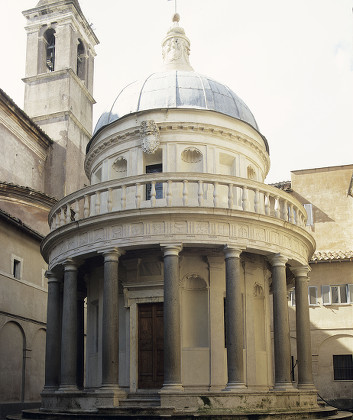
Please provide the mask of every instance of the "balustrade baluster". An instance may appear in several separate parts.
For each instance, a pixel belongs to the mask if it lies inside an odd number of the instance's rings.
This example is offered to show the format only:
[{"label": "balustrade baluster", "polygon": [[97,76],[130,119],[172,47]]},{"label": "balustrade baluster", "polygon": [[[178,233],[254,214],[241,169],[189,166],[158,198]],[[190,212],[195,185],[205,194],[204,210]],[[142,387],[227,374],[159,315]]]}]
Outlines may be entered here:
[{"label": "balustrade baluster", "polygon": [[98,190],[95,194],[95,215],[99,215],[100,213],[100,193]]},{"label": "balustrade baluster", "polygon": [[90,202],[89,197],[90,196],[86,195],[84,197],[84,218],[88,218],[90,214]]},{"label": "balustrade baluster", "polygon": [[77,221],[80,219],[80,212],[79,201],[77,198],[75,201],[74,212],[75,210],[74,220]]},{"label": "balustrade baluster", "polygon": [[198,203],[200,207],[203,206],[203,181],[199,180],[201,181],[198,181]]},{"label": "balustrade baluster", "polygon": [[233,184],[228,184],[228,208],[232,209],[233,207],[234,202],[233,195]]},{"label": "balustrade baluster", "polygon": [[187,206],[188,200],[188,182],[189,181],[185,180],[183,182],[183,206]]},{"label": "balustrade baluster", "polygon": [[290,204],[290,209],[289,207],[290,214],[289,218],[291,223],[295,224],[295,219],[294,208],[292,204]]},{"label": "balustrade baluster", "polygon": [[247,187],[244,186],[242,189],[242,207],[244,211],[248,211],[249,210],[249,206],[248,191]]},{"label": "balustrade baluster", "polygon": [[71,221],[71,209],[70,204],[67,204],[66,207],[66,221],[65,219],[66,224],[70,223]]},{"label": "balustrade baluster", "polygon": [[259,193],[259,189],[257,189],[255,190],[254,203],[254,210],[256,213],[260,213],[260,206]]},{"label": "balustrade baluster", "polygon": [[282,214],[283,212],[283,220],[288,221],[288,204],[287,200],[284,200],[283,205]]},{"label": "balustrade baluster", "polygon": [[167,205],[169,208],[172,204],[172,191],[171,193],[172,187],[172,182],[173,181],[169,180],[167,182],[167,188],[166,199]]},{"label": "balustrade baluster", "polygon": [[60,226],[66,225],[65,224],[65,218],[64,207],[61,207],[60,212]]},{"label": "balustrade baluster", "polygon": [[141,185],[140,183],[136,183],[136,189],[135,198],[136,208],[140,208],[141,202],[141,190],[140,185]]},{"label": "balustrade baluster", "polygon": [[107,211],[110,212],[111,212],[113,207],[112,192],[112,188],[108,188],[107,206]]},{"label": "balustrade baluster", "polygon": [[265,194],[265,213],[268,217],[270,214],[270,197],[268,192],[266,193]]},{"label": "balustrade baluster", "polygon": [[155,183],[157,182],[153,181],[152,180],[151,187],[151,207],[155,207],[156,201],[156,194]]},{"label": "balustrade baluster", "polygon": [[126,186],[122,186],[121,189],[121,209],[124,210],[126,209]]},{"label": "balustrade baluster", "polygon": [[218,182],[214,182],[213,200],[213,203],[215,208],[218,207],[219,201],[218,184]]},{"label": "balustrade baluster", "polygon": [[279,198],[278,195],[275,199],[275,204],[274,208],[275,212],[275,216],[276,218],[280,218],[280,209],[281,211]]}]

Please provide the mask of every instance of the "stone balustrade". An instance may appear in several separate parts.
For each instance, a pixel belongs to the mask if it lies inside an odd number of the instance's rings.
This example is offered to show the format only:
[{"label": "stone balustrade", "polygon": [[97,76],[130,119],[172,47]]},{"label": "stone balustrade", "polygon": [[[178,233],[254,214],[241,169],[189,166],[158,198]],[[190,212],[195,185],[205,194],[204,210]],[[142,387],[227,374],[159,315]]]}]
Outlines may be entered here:
[{"label": "stone balustrade", "polygon": [[220,208],[260,214],[280,219],[301,227],[305,226],[307,216],[304,208],[297,200],[286,193],[274,187],[248,179],[224,175],[197,173],[193,174],[173,173],[156,173],[154,174],[146,174],[107,181],[87,187],[65,197],[54,206],[49,215],[49,223],[52,231],[60,227],[76,221],[103,214],[148,208],[166,207],[170,208],[193,207]]}]

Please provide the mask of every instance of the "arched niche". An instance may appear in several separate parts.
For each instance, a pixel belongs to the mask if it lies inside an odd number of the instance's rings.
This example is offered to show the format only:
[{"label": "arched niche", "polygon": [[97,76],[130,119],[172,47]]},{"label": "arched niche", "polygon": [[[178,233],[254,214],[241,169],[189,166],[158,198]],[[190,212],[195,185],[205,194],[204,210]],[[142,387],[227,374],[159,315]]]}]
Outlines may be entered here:
[{"label": "arched niche", "polygon": [[121,156],[114,160],[114,161],[111,168],[111,179],[119,179],[127,176],[127,161],[124,156]]},{"label": "arched niche", "polygon": [[2,402],[18,402],[23,401],[25,397],[24,388],[25,356],[26,343],[24,331],[18,323],[10,321],[5,324],[0,331],[0,370],[1,374],[0,389],[0,393]]},{"label": "arched niche", "polygon": [[181,153],[182,170],[184,171],[191,172],[203,172],[203,156],[202,152],[198,149],[194,147],[186,147]]},{"label": "arched niche", "polygon": [[208,284],[202,277],[195,273],[193,273],[185,276],[182,281],[182,326],[183,348],[190,348],[209,347],[209,325],[208,288]]}]

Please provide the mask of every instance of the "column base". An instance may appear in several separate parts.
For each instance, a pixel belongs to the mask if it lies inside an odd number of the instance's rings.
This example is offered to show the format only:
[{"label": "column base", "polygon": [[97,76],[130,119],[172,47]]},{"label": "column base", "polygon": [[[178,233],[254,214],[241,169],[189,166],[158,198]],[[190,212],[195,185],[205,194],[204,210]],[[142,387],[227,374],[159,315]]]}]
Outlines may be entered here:
[{"label": "column base", "polygon": [[225,392],[234,392],[243,390],[247,388],[245,384],[241,382],[229,382],[223,390]]},{"label": "column base", "polygon": [[290,391],[294,389],[293,384],[290,382],[283,382],[281,383],[276,383],[274,387],[274,390],[277,391]]},{"label": "column base", "polygon": [[58,386],[44,386],[43,390],[42,390],[41,394],[51,394],[57,391],[58,391]]},{"label": "column base", "polygon": [[160,391],[161,393],[166,392],[183,392],[184,390],[182,384],[178,383],[172,383],[168,384],[163,384],[163,386]]},{"label": "column base", "polygon": [[301,390],[301,389],[304,390],[311,390],[315,391],[316,389],[315,385],[312,383],[302,383],[304,384],[299,384],[298,383],[297,388]]},{"label": "column base", "polygon": [[56,392],[61,393],[75,393],[80,392],[80,391],[77,386],[78,385],[60,385],[59,390],[58,388]]}]

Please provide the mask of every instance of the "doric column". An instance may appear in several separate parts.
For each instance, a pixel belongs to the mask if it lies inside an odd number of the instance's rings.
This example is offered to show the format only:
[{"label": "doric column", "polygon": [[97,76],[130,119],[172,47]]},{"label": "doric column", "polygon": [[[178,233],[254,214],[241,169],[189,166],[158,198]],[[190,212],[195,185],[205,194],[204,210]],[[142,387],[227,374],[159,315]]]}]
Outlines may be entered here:
[{"label": "doric column", "polygon": [[45,368],[45,381],[44,392],[54,391],[58,389],[60,382],[60,353],[61,331],[61,321],[60,317],[61,313],[61,299],[60,284],[61,282],[57,274],[51,271],[46,271],[45,275],[48,280],[47,316],[46,345]]},{"label": "doric column", "polygon": [[311,347],[310,324],[309,314],[308,293],[308,279],[307,275],[310,270],[310,266],[304,266],[300,267],[291,268],[295,276],[296,317],[296,326],[297,348],[298,372],[298,388],[314,389],[312,371],[312,358]]},{"label": "doric column", "polygon": [[122,254],[119,249],[115,248],[103,252],[104,262],[104,275],[103,298],[103,314],[102,337],[102,387],[114,390],[119,390],[119,313],[118,290],[118,270],[119,258]]},{"label": "doric column", "polygon": [[60,391],[77,391],[76,375],[77,363],[77,266],[72,259],[67,259],[64,263],[64,279],[63,302],[62,327],[61,358],[61,378]]},{"label": "doric column", "polygon": [[182,245],[162,245],[164,256],[164,376],[163,391],[183,391],[181,380],[181,350],[180,327],[180,304],[179,281],[179,253],[182,249]]},{"label": "doric column", "polygon": [[291,358],[289,326],[286,278],[286,266],[287,258],[280,254],[276,254],[269,258],[272,266],[273,309],[274,341],[275,365],[275,388],[285,389],[292,388],[290,369],[290,362]]},{"label": "doric column", "polygon": [[226,335],[228,381],[225,390],[228,391],[245,388],[244,377],[243,352],[244,342],[244,319],[242,297],[242,277],[240,257],[242,250],[226,246],[224,250],[225,256],[226,280]]},{"label": "doric column", "polygon": [[84,379],[84,299],[86,295],[83,290],[79,290],[77,300],[77,377],[76,382],[79,389],[83,389]]}]

